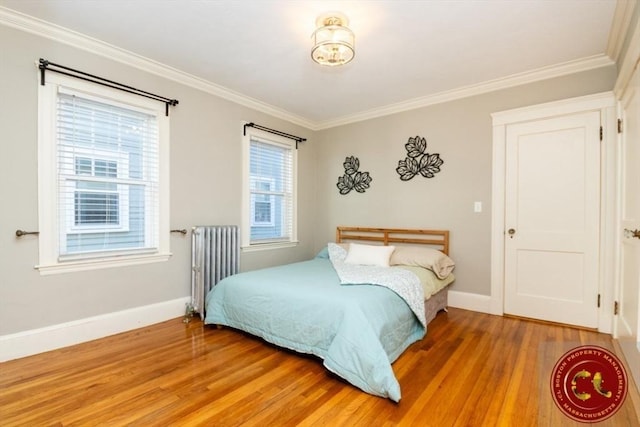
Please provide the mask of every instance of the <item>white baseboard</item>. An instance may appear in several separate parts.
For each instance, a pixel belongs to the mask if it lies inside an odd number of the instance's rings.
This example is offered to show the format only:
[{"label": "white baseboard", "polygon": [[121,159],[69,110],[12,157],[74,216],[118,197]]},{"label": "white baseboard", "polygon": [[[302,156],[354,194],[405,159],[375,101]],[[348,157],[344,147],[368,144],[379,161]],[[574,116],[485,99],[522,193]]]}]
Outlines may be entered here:
[{"label": "white baseboard", "polygon": [[491,305],[491,298],[490,296],[471,293],[448,290],[448,306],[453,307],[490,314],[492,314],[490,309]]},{"label": "white baseboard", "polygon": [[630,371],[629,376],[633,378],[633,382],[637,389],[638,393],[640,393],[640,342],[630,337],[626,337],[613,341],[618,343],[627,364],[627,366]]},{"label": "white baseboard", "polygon": [[185,312],[185,304],[191,301],[190,296],[177,299],[83,319],[7,335],[0,336],[0,362],[11,360],[81,343],[154,324],[182,316]]},{"label": "white baseboard", "polygon": [[[0,362],[11,360],[61,348],[143,327],[182,316],[185,312],[185,304],[190,302],[190,296],[178,299],[97,316],[8,335],[0,336]],[[448,291],[448,306],[486,313],[490,313],[490,296],[454,291]]]}]

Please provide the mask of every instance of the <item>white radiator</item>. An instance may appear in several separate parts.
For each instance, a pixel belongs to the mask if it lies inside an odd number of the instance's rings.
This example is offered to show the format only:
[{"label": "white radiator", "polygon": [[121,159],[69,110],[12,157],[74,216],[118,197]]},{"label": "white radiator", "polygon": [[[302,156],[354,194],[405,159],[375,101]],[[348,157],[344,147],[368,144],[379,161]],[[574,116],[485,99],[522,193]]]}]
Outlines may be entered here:
[{"label": "white radiator", "polygon": [[192,310],[198,313],[203,320],[205,313],[205,298],[209,291],[221,280],[228,276],[235,274],[239,271],[239,265],[240,243],[238,226],[197,226],[192,228],[192,267],[191,288]]}]

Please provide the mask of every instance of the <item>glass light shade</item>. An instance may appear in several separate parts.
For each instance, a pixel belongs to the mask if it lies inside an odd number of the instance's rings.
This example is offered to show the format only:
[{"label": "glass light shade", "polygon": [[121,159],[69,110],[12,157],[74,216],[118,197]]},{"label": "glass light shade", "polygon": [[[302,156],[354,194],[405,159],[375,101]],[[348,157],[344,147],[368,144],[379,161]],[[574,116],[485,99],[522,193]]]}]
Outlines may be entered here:
[{"label": "glass light shade", "polygon": [[313,47],[311,53],[312,59],[319,64],[329,66],[336,66],[345,64],[351,61],[355,55],[355,38],[353,33],[346,25],[345,18],[332,16],[318,19],[320,25],[312,35]]}]

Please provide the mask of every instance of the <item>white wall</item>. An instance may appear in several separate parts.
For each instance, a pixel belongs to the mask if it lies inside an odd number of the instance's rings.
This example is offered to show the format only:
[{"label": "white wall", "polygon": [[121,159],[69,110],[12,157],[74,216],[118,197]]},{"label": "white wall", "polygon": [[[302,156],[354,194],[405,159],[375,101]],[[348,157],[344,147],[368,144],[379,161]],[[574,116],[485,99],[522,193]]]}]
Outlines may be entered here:
[{"label": "white wall", "polygon": [[[518,107],[611,90],[616,76],[615,67],[611,66],[494,92],[322,131],[316,136],[319,147],[318,190],[318,204],[325,212],[319,217],[316,249],[333,238],[336,225],[447,229],[451,231],[451,255],[457,263],[455,273],[457,278],[451,290],[486,296],[490,295],[490,270],[492,121],[490,113]],[[406,152],[404,145],[409,138],[417,135],[427,138],[427,153],[439,153],[444,162],[439,173],[429,179],[418,176],[403,183],[395,171],[399,160],[404,159]],[[362,171],[369,171],[372,177],[371,188],[360,194],[352,192],[347,195],[340,195],[335,185],[339,176],[345,173],[342,164],[345,157],[354,155],[359,158]],[[473,206],[476,201],[482,202],[482,213],[474,213]],[[544,173],[544,165],[540,165],[540,173]]]},{"label": "white wall", "polygon": [[[615,67],[607,67],[316,132],[127,65],[25,32],[0,25],[0,205],[0,347],[3,338],[89,319],[103,320],[122,312],[125,319],[133,309],[183,302],[190,292],[190,238],[175,233],[171,238],[173,257],[166,263],[44,276],[32,267],[38,263],[38,239],[32,236],[15,239],[15,229],[37,230],[37,59],[41,57],[179,100],[180,104],[171,110],[171,228],[188,228],[200,224],[228,224],[240,222],[240,198],[241,120],[252,121],[309,139],[299,149],[299,248],[243,254],[241,262],[243,270],[307,259],[334,237],[336,225],[348,225],[451,229],[452,255],[457,262],[455,291],[482,296],[490,294],[491,113],[527,105],[611,90],[616,76]],[[444,161],[441,172],[431,179],[419,177],[402,183],[395,171],[398,160],[404,158],[407,138],[418,135],[426,137],[429,152],[438,152]],[[359,157],[362,171],[369,171],[374,179],[365,194],[338,195],[336,184],[345,156]],[[473,213],[473,202],[482,201],[483,213]]]},{"label": "white wall", "polygon": [[15,237],[15,229],[38,230],[37,160],[37,89],[39,73],[35,63],[42,58],[179,100],[179,105],[171,109],[171,176],[171,228],[190,228],[195,225],[218,224],[240,224],[241,153],[242,121],[251,121],[310,139],[300,145],[299,214],[299,231],[300,245],[296,248],[246,254],[241,257],[241,268],[248,269],[306,259],[312,255],[315,207],[314,187],[316,147],[312,132],[287,122],[109,59],[28,33],[0,25],[0,205],[0,336],[32,330],[176,300],[184,308],[184,298],[190,294],[190,243],[188,235],[171,234],[172,258],[167,262],[120,268],[42,276],[33,268],[38,262],[38,240],[36,236]]}]

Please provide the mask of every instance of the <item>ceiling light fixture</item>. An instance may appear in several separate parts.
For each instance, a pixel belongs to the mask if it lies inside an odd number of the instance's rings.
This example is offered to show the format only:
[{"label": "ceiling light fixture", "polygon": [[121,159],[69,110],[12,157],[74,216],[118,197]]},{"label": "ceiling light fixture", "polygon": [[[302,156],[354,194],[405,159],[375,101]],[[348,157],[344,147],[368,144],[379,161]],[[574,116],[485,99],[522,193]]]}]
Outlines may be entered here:
[{"label": "ceiling light fixture", "polygon": [[317,18],[316,23],[317,28],[312,35],[313,45],[311,52],[312,59],[319,64],[329,66],[336,66],[345,64],[351,61],[355,55],[355,37],[353,33],[347,26],[349,22],[347,18],[343,14],[336,12],[331,12],[322,15]]}]

